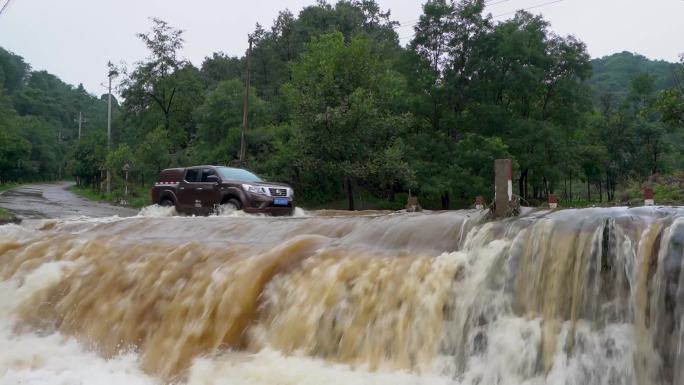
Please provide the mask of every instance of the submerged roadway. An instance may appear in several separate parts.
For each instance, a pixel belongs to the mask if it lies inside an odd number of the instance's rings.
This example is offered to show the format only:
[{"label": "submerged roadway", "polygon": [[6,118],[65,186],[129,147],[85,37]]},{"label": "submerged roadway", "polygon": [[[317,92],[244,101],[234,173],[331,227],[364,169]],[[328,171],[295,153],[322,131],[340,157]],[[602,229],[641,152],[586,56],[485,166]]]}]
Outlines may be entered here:
[{"label": "submerged roadway", "polygon": [[4,192],[0,194],[0,206],[12,212],[20,218],[25,219],[63,218],[84,216],[91,217],[105,217],[117,215],[122,217],[136,215],[138,210],[88,200],[78,196],[68,189],[74,184],[70,182],[59,182],[55,183],[35,184],[21,186]]}]

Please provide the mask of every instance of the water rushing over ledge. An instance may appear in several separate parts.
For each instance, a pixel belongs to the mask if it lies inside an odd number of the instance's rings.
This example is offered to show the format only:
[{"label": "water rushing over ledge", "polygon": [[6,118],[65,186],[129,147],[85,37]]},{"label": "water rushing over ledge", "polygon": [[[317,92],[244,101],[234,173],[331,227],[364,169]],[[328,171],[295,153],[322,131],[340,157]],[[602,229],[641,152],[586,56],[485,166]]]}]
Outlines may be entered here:
[{"label": "water rushing over ledge", "polygon": [[0,345],[11,347],[0,354],[0,383],[164,383],[171,381],[192,384],[318,384],[325,382],[344,384],[518,384],[675,385],[684,384],[684,208],[601,209],[533,211],[519,218],[487,223],[478,211],[404,214],[371,213],[353,216],[329,213],[288,218],[225,216],[205,218],[164,217],[158,213],[146,217],[37,221],[0,227]]}]

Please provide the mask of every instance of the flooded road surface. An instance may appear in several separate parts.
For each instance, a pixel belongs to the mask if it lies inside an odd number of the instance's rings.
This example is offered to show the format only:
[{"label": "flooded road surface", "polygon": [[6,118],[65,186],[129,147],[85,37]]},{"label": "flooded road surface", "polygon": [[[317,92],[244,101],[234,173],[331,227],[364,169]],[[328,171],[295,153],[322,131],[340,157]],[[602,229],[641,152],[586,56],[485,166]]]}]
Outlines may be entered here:
[{"label": "flooded road surface", "polygon": [[534,211],[504,221],[487,221],[484,210],[419,213],[360,212],[304,212],[290,218],[255,216],[237,212],[209,217],[176,217],[172,208],[150,207],[131,217],[80,217],[107,212],[64,191],[64,185],[48,185],[13,193],[31,215],[62,216],[58,219],[35,219],[0,227],[0,384],[292,385],[684,385],[684,209],[659,207]]},{"label": "flooded road surface", "polygon": [[74,183],[64,182],[59,183],[35,184],[23,186],[0,193],[0,207],[7,209],[24,219],[68,218],[85,216],[93,218],[116,216],[124,217],[136,215],[138,210],[115,206],[83,199],[67,189]]}]

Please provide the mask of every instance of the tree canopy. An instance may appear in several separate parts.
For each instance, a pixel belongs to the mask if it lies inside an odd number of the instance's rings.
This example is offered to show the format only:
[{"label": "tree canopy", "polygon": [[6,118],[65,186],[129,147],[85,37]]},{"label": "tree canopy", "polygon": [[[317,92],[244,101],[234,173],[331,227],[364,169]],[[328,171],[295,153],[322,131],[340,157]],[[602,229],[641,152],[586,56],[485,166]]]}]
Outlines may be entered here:
[{"label": "tree canopy", "polygon": [[[508,20],[496,21],[485,11],[485,0],[427,0],[414,27],[415,35],[407,46],[401,46],[392,15],[373,0],[342,0],[332,5],[322,0],[295,13],[282,10],[268,29],[258,24],[248,38],[252,41],[246,166],[272,180],[294,184],[301,202],[318,205],[341,201],[350,209],[362,207],[361,201],[373,200],[390,208],[403,204],[397,195],[418,194],[424,206],[444,209],[467,205],[477,195],[492,196],[493,159],[504,157],[514,158],[516,193],[531,203],[554,193],[569,201],[578,197],[577,185],[586,185],[586,195],[614,200],[618,184],[684,168],[680,145],[684,118],[684,64],[654,61],[626,52],[591,61],[584,44],[575,37],[557,35],[545,19],[521,10]],[[120,69],[120,103],[114,103],[114,145],[107,151],[105,133],[106,103],[79,87],[68,86],[49,73],[31,70],[21,57],[0,49],[0,180],[58,178],[69,174],[96,185],[105,166],[114,169],[115,182],[122,177],[119,171],[125,163],[144,187],[161,168],[201,163],[229,164],[238,158],[245,91],[246,57],[211,52],[198,67],[181,58],[184,31],[154,17],[149,31],[138,34],[149,53],[128,70]],[[75,120],[79,112],[87,119],[80,139]]]}]

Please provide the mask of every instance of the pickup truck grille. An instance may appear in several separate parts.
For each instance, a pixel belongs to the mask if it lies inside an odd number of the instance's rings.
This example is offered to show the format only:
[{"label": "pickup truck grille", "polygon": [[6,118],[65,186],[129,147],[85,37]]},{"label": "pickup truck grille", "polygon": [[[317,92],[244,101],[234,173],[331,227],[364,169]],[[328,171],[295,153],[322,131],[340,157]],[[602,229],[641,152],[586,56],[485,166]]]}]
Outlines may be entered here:
[{"label": "pickup truck grille", "polygon": [[283,197],[287,196],[287,189],[283,188],[269,188],[269,189],[271,196],[278,197]]}]

